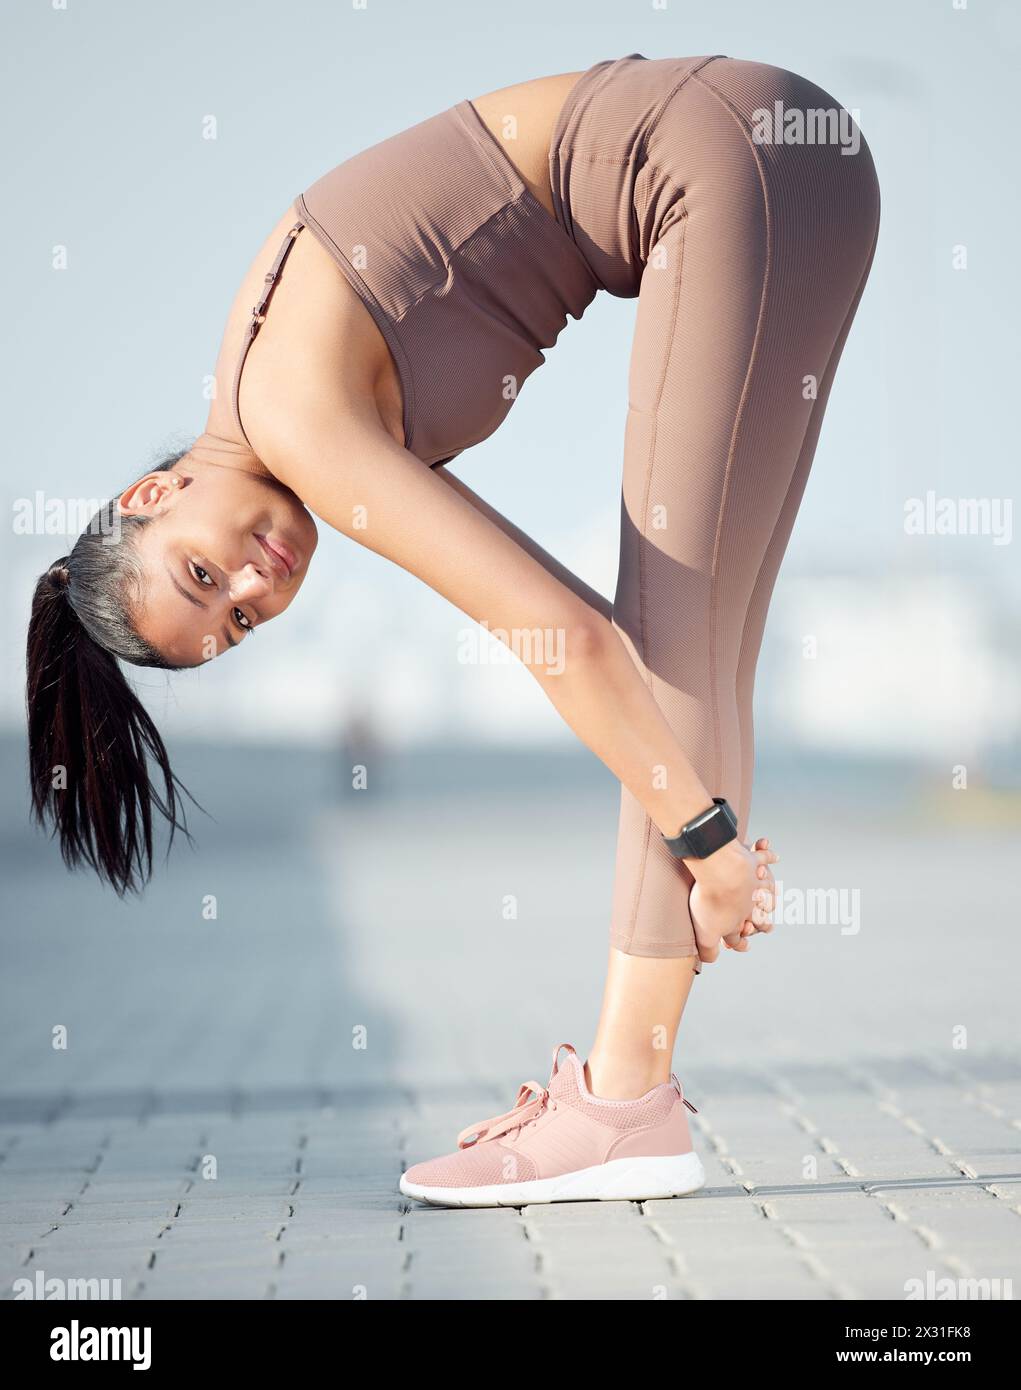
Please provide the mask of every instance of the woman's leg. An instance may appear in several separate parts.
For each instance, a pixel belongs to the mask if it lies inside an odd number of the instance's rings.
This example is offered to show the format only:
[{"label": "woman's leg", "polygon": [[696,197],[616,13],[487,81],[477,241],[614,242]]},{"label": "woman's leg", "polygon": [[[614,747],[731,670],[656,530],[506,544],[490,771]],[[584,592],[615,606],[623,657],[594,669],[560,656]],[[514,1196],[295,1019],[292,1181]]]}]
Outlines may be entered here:
[{"label": "woman's leg", "polygon": [[658,959],[624,954],[611,946],[602,1008],[596,1036],[586,1064],[587,1081],[593,1094],[606,1099],[628,1099],[642,1096],[652,1087],[669,1079],[677,1031],[695,974],[696,957]]},{"label": "woman's leg", "polygon": [[[651,176],[636,184],[639,234],[650,241],[641,285],[631,365],[622,495],[620,567],[613,619],[687,754],[713,794],[729,798],[746,835],[752,771],[751,705],[754,670],[770,595],[807,478],[833,375],[871,263],[878,225],[878,187],[867,146],[845,155],[838,144],[758,144],[752,137],[755,109],[837,107],[821,89],[779,69],[720,58],[692,77],[667,105],[648,150]],[[623,790],[613,911],[611,966],[592,1070],[597,1094],[636,1094],[668,1075],[673,1038],[699,958],[687,902],[691,878],[666,850],[640,803]]]}]

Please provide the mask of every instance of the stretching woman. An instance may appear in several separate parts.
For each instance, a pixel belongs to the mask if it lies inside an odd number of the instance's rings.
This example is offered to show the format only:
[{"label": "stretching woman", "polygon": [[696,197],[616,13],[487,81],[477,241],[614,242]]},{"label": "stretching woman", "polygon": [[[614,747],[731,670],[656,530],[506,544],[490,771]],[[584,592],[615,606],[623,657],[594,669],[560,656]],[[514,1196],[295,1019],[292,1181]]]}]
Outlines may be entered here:
[{"label": "stretching woman", "polygon": [[[455,1153],[411,1168],[401,1190],[423,1200],[469,1205],[681,1195],[704,1182],[671,1060],[680,1016],[699,965],[771,926],[774,851],[745,837],[752,776],[752,684],[768,602],[806,481],[835,370],[871,264],[878,229],[879,193],[870,153],[839,104],[806,80],[780,69],[721,56],[651,61],[637,54],[464,101],[350,159],[312,185],[279,220],[245,277],[228,319],[206,431],[190,449],[128,486],[37,584],[27,646],[33,809],[56,828],[68,864],[88,863],[123,893],[151,872],[153,811],[178,824],[181,796],[160,737],[114,660],[179,670],[212,659],[285,610],[303,581],[318,539],[312,515],[413,573],[475,620],[501,632],[554,632],[567,656],[556,674],[537,652],[525,662],[569,727],[620,779],[622,795],[608,981],[597,1035],[586,1062],[557,1048],[549,1084],[526,1083],[509,1113],[467,1127]],[[442,467],[493,432],[570,317],[579,318],[598,290],[638,299],[624,450],[619,579],[611,606]]]}]

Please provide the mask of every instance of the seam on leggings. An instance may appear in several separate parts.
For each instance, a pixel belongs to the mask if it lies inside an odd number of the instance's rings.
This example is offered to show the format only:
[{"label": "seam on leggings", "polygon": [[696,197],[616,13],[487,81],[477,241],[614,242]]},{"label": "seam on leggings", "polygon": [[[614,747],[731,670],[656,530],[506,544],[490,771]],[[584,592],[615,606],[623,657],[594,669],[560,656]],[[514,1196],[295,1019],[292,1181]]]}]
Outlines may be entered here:
[{"label": "seam on leggings", "polygon": [[639,144],[639,152],[642,158],[646,157],[649,142],[673,97],[679,92],[688,81],[713,62],[728,55],[717,54],[709,56],[686,73],[667,93],[654,111],[646,126]]},{"label": "seam on leggings", "polygon": [[714,794],[722,794],[722,744],[719,705],[717,696],[718,664],[717,657],[718,613],[717,609],[719,562],[727,500],[729,495],[735,457],[753,370],[756,364],[762,333],[773,262],[773,231],[771,206],[761,158],[751,137],[750,129],[733,106],[716,88],[695,74],[696,81],[728,110],[744,136],[755,162],[762,191],[766,230],[766,263],[763,278],[758,316],[747,368],[733,427],[725,472],[712,558],[709,627],[709,661],[712,696],[715,782]]},{"label": "seam on leggings", "polygon": [[[825,381],[830,372],[834,355],[859,305],[870,271],[878,241],[879,225],[877,220],[875,232],[855,291],[830,350],[819,381]],[[755,578],[748,607],[745,614],[738,654],[737,670],[740,674],[748,623],[757,590],[769,556],[769,547],[767,546]],[[818,401],[818,398],[807,421],[794,471],[784,496],[779,515],[782,516],[792,491],[798,480],[802,454]],[[751,785],[749,785],[748,804],[742,807],[746,823],[750,817],[751,795]]]},{"label": "seam on leggings", "polygon": [[[648,648],[646,574],[646,558],[648,507],[658,436],[659,411],[675,339],[678,310],[683,275],[687,222],[687,211],[681,199],[678,220],[681,229],[670,319],[670,334],[662,359],[662,371],[651,410],[651,438],[648,450],[642,503],[641,532],[638,549],[639,559],[639,604],[641,656],[647,688],[655,701],[654,679],[647,660]],[[644,831],[639,870],[629,921],[627,937],[629,945],[633,942],[652,833],[652,818],[645,812],[644,819]]]},{"label": "seam on leggings", "polygon": [[[646,157],[648,142],[671,100],[690,78],[713,62],[728,55],[717,54],[708,56],[695,66],[689,69],[661,99],[655,108],[632,150],[620,156],[613,156],[597,154],[571,138],[570,146],[572,158],[582,159],[590,163],[604,163],[618,165],[641,164]],[[581,118],[591,107],[594,97],[604,90],[600,85],[574,97],[577,89],[588,75],[587,71],[568,95],[567,101],[572,103],[571,117]],[[556,150],[558,157],[566,139],[566,132],[557,143]],[[562,110],[558,123],[565,117]]]}]

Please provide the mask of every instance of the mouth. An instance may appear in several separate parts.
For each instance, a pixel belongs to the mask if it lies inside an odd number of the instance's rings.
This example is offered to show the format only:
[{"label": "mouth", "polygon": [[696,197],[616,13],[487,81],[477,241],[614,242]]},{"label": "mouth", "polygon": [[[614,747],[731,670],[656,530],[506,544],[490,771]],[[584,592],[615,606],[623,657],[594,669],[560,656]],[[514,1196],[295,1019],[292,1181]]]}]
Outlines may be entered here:
[{"label": "mouth", "polygon": [[277,538],[255,533],[255,537],[269,560],[271,566],[278,577],[284,580],[289,580],[298,563],[295,554],[286,544]]}]

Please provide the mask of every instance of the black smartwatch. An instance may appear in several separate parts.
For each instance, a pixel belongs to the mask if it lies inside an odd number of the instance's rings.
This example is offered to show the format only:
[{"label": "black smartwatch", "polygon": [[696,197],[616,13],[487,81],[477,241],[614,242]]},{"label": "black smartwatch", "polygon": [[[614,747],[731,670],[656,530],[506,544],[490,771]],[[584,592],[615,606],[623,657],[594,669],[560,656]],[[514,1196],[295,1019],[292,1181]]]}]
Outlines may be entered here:
[{"label": "black smartwatch", "polygon": [[704,859],[736,838],[738,833],[736,816],[727,801],[721,797],[713,797],[713,806],[684,825],[676,837],[663,836],[664,843],[675,857]]}]

